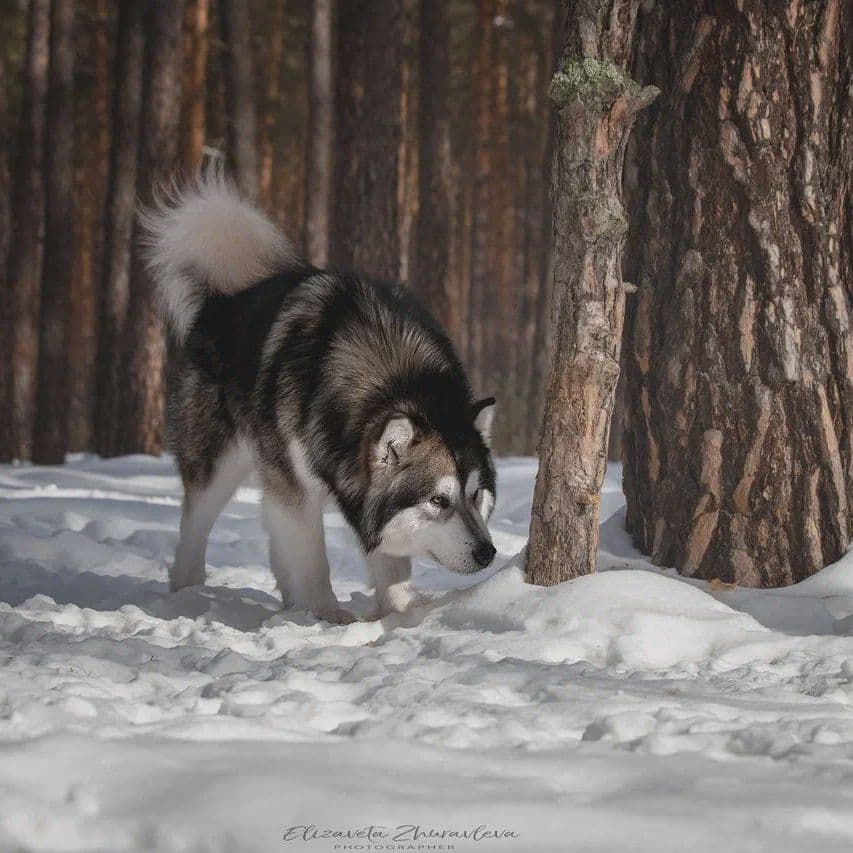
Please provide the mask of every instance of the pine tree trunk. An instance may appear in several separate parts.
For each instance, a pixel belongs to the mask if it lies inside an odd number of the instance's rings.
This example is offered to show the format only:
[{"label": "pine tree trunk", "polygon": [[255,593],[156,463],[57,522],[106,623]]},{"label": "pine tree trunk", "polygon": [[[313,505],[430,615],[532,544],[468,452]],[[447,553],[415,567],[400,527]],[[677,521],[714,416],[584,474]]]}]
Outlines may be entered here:
[{"label": "pine tree trunk", "polygon": [[327,264],[329,244],[329,220],[333,173],[334,105],[332,22],[333,11],[332,0],[311,0],[309,52],[310,79],[309,98],[309,122],[307,134],[306,175],[305,246],[308,260],[321,268]]},{"label": "pine tree trunk", "polygon": [[539,447],[540,465],[535,487],[526,572],[533,583],[552,584],[594,571],[598,544],[600,492],[605,473],[609,427],[618,376],[625,294],[620,267],[622,247],[627,228],[621,201],[622,164],[625,148],[636,114],[651,102],[658,90],[639,86],[623,71],[631,46],[632,26],[639,0],[569,0],[569,33],[561,70],[552,77],[550,93],[558,112],[558,136],[553,178],[555,277],[558,305],[555,357],[549,384]]},{"label": "pine tree trunk", "polygon": [[[259,202],[263,209],[279,214],[274,201],[274,168],[278,160],[287,157],[280,144],[282,118],[292,116],[294,103],[291,97],[282,100],[282,76],[285,53],[285,34],[289,18],[288,5],[284,0],[271,4],[256,0],[254,20],[258,23],[254,29],[256,70],[259,86],[258,115],[259,153]],[[310,125],[305,136],[310,140]]]},{"label": "pine tree trunk", "polygon": [[448,14],[448,0],[420,0],[420,91],[419,112],[418,213],[416,223],[415,254],[411,278],[416,292],[440,322],[447,323],[449,318],[450,233],[452,191],[450,125],[450,24]]},{"label": "pine tree trunk", "polygon": [[[466,314],[468,321],[465,337],[464,355],[473,386],[479,392],[486,393],[486,330],[490,327],[487,308],[497,284],[491,278],[488,214],[490,210],[489,193],[494,181],[491,152],[496,133],[492,91],[495,79],[494,61],[497,51],[495,45],[495,21],[498,11],[498,0],[477,0],[475,7],[475,52],[472,71],[471,92],[473,114],[471,140],[473,151],[472,161],[470,273]],[[495,390],[489,389],[487,393],[495,395]]]},{"label": "pine tree trunk", "polygon": [[853,4],[839,0],[769,4],[755,0],[712,4],[681,1],[653,7],[639,17],[635,76],[661,87],[665,94],[638,134],[626,174],[633,234],[625,268],[640,288],[629,318],[625,486],[628,503],[627,524],[639,547],[659,565],[677,566],[684,574],[756,586],[774,586],[796,582],[841,557],[847,548],[853,523],[853,337],[850,332],[853,291],[853,212],[850,165],[853,160]]},{"label": "pine tree trunk", "polygon": [[31,458],[38,349],[38,323],[44,219],[44,201],[43,168],[45,110],[49,62],[50,0],[31,0],[28,11],[27,49],[22,76],[22,104],[19,136],[13,172],[13,196],[11,206],[11,228],[7,265],[8,287],[8,327],[2,345],[8,371],[7,414],[7,434],[0,448],[0,458]]},{"label": "pine tree trunk", "polygon": [[70,399],[68,414],[68,450],[73,451],[92,450],[96,402],[96,358],[98,342],[99,294],[102,272],[105,197],[108,176],[112,37],[107,0],[84,0],[80,5],[78,16],[77,54],[79,58],[76,79],[78,108],[75,181],[75,244],[70,315],[68,377]]},{"label": "pine tree trunk", "polygon": [[338,66],[337,116],[338,120],[331,239],[331,260],[336,266],[389,280],[398,279],[400,271],[400,218],[398,198],[398,176],[401,129],[400,100],[403,23],[402,0],[348,0],[340,6],[337,46]]},{"label": "pine tree trunk", "polygon": [[258,152],[251,33],[248,0],[220,0],[220,11],[223,31],[225,72],[224,76],[227,114],[227,151],[229,167],[243,193],[250,199],[256,199],[258,195]]},{"label": "pine tree trunk", "polygon": [[11,353],[9,347],[13,323],[11,315],[11,296],[7,272],[7,260],[9,240],[10,206],[10,178],[8,158],[11,147],[8,94],[9,91],[5,58],[0,58],[0,360],[0,410],[7,414],[0,420],[0,462],[8,462],[12,460],[11,445],[11,418],[9,417],[13,366],[10,360]]},{"label": "pine tree trunk", "polygon": [[96,444],[98,452],[105,456],[117,454],[120,429],[120,400],[124,386],[123,371],[126,364],[126,337],[130,294],[129,285],[131,246],[136,205],[137,167],[141,114],[145,40],[144,20],[149,8],[148,0],[122,4],[118,23],[111,155],[105,216],[105,256],[99,320]]},{"label": "pine tree trunk", "polygon": [[553,163],[556,116],[548,99],[547,88],[563,47],[563,17],[554,0],[524,0],[521,19],[517,28],[519,41],[517,49],[519,68],[513,106],[512,159],[518,169],[517,242],[521,283],[517,325],[520,331],[518,337],[518,376],[511,389],[517,410],[508,444],[512,452],[534,454],[539,435],[544,404],[544,387],[552,361],[551,300],[553,281],[551,269],[551,211],[547,179]]},{"label": "pine tree trunk", "polygon": [[67,378],[70,301],[74,252],[73,236],[74,228],[74,100],[74,0],[52,0],[50,18],[50,52],[45,133],[45,235],[39,328],[38,383],[36,398],[36,416],[33,443],[33,461],[48,464],[62,463],[67,446],[69,389]]},{"label": "pine tree trunk", "polygon": [[206,134],[205,120],[206,116],[206,82],[209,42],[209,12],[210,0],[186,0],[184,7],[184,72],[181,130],[181,159],[184,173],[188,176],[194,176],[201,168]]},{"label": "pine tree trunk", "polygon": [[414,243],[414,230],[418,208],[419,155],[418,136],[419,108],[419,80],[420,10],[418,0],[402,0],[403,29],[402,33],[400,103],[401,134],[398,165],[397,193],[399,217],[399,279],[407,284],[410,280]]},{"label": "pine tree trunk", "polygon": [[[155,293],[146,270],[140,243],[137,222],[131,247],[129,320],[127,326],[128,347],[117,446],[120,452],[159,453],[162,449],[164,406],[165,344],[163,327]],[[182,3],[177,0],[151,0],[146,19],[146,87],[143,98],[142,125],[145,131],[141,141],[138,194],[143,205],[152,203],[154,190],[172,176],[177,163],[180,120],[182,69]]]}]

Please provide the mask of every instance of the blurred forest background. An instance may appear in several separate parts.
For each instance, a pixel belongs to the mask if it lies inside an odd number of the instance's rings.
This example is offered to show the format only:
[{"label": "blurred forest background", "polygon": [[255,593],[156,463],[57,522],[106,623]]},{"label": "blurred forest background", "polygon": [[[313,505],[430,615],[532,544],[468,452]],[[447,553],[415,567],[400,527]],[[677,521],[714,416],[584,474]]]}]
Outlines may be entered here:
[{"label": "blurred forest background", "polygon": [[551,230],[548,191],[554,125],[546,90],[560,40],[556,0],[158,0],[2,0],[0,22],[0,278],[3,294],[0,458],[56,462],[68,451],[159,452],[161,445],[166,344],[134,238],[134,205],[150,200],[151,186],[178,171],[186,176],[213,160],[224,162],[245,193],[259,201],[311,261],[407,282],[449,329],[478,391],[501,398],[497,445],[502,453],[534,451],[548,351]]}]

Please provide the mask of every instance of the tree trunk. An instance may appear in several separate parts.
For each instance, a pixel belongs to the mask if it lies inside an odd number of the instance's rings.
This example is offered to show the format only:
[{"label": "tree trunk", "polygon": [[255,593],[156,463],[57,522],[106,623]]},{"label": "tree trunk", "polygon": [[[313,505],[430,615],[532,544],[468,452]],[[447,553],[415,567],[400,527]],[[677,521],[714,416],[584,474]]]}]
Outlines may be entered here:
[{"label": "tree trunk", "polygon": [[474,40],[476,46],[472,72],[471,91],[473,119],[471,144],[473,149],[472,161],[470,274],[468,291],[467,320],[464,354],[473,386],[478,393],[486,393],[486,352],[487,306],[498,283],[491,280],[489,240],[489,193],[494,179],[491,154],[495,133],[495,120],[492,91],[495,77],[494,61],[497,51],[495,45],[495,21],[498,11],[497,0],[476,0]]},{"label": "tree trunk", "polygon": [[338,33],[337,150],[336,154],[332,233],[331,260],[337,266],[384,279],[396,280],[400,271],[400,252],[398,196],[398,172],[401,131],[400,101],[403,22],[402,0],[348,0],[340,6]]},{"label": "tree trunk", "polygon": [[420,10],[418,0],[402,0],[402,25],[400,104],[401,133],[398,164],[397,194],[399,218],[399,280],[408,283],[410,279],[413,252],[414,230],[418,209],[419,151],[418,141],[419,101],[419,78]]},{"label": "tree trunk", "polygon": [[549,383],[539,449],[540,465],[535,488],[527,562],[527,576],[534,583],[552,584],[594,571],[598,544],[600,492],[605,473],[609,427],[618,375],[625,293],[620,271],[621,251],[627,228],[621,201],[622,166],[625,146],[637,112],[647,106],[658,92],[654,87],[640,88],[623,70],[631,47],[632,27],[639,0],[581,0],[568,3],[569,34],[561,69],[552,79],[550,93],[558,112],[558,140],[553,176],[555,279],[558,301],[555,359]]},{"label": "tree trunk", "polygon": [[[283,113],[288,117],[293,115],[294,99],[288,96],[282,104],[282,74],[285,63],[285,34],[289,17],[287,4],[284,0],[271,4],[257,0],[252,8],[257,25],[254,29],[256,70],[259,86],[258,110],[259,120],[259,202],[263,209],[281,215],[281,211],[275,210],[274,187],[274,167],[281,158],[290,160],[281,145],[281,129]],[[305,136],[310,139],[310,126]]]},{"label": "tree trunk", "polygon": [[334,135],[334,96],[332,40],[332,0],[312,0],[311,7],[309,50],[310,81],[309,88],[309,122],[307,134],[306,173],[305,247],[308,260],[319,267],[327,265],[329,244],[329,219],[333,172],[332,151]]},{"label": "tree trunk", "polygon": [[38,383],[36,399],[36,417],[33,442],[33,461],[48,464],[63,462],[68,440],[68,417],[69,387],[67,379],[70,300],[74,252],[73,235],[74,226],[73,169],[74,129],[74,0],[52,0],[50,15],[50,53],[45,134],[45,236],[41,291],[41,309],[39,326]]},{"label": "tree trunk", "polygon": [[775,586],[798,581],[845,554],[853,521],[853,339],[850,332],[853,291],[853,212],[850,165],[853,160],[853,4],[839,0],[769,4],[755,0],[709,4],[683,1],[656,5],[639,18],[635,76],[660,86],[666,94],[638,133],[627,171],[632,235],[626,269],[640,288],[629,318],[625,487],[628,504],[627,524],[639,547],[657,564],[675,566],[684,574],[753,586]]},{"label": "tree trunk", "polygon": [[8,308],[3,347],[8,372],[7,421],[8,434],[2,443],[0,458],[31,458],[38,348],[38,322],[44,218],[44,196],[43,173],[45,108],[49,62],[50,0],[31,0],[28,12],[27,48],[22,77],[22,104],[19,136],[13,174],[14,183],[11,210],[11,230],[7,265],[8,287]]},{"label": "tree trunk", "polygon": [[76,88],[78,105],[75,182],[75,245],[69,327],[68,360],[69,407],[68,414],[68,451],[92,450],[96,402],[96,360],[98,341],[99,292],[103,274],[102,268],[105,200],[109,155],[111,52],[112,38],[107,0],[84,0],[80,5],[78,19]]},{"label": "tree trunk", "polygon": [[181,143],[181,159],[185,175],[194,176],[201,168],[206,134],[205,120],[206,116],[206,83],[209,40],[209,12],[210,0],[188,0],[184,7],[184,70]]},{"label": "tree trunk", "polygon": [[[164,396],[165,345],[163,327],[154,289],[147,274],[139,238],[139,227],[137,222],[131,247],[129,320],[127,326],[128,351],[124,375],[124,388],[117,446],[120,452],[160,453],[162,447]],[[181,37],[182,3],[175,0],[151,0],[146,19],[146,63],[144,79],[147,84],[143,99],[142,126],[145,132],[142,138],[139,173],[139,197],[143,205],[150,204],[157,187],[172,176],[177,162],[180,121],[182,48]]]},{"label": "tree trunk", "polygon": [[224,46],[223,56],[225,65],[224,74],[227,115],[227,152],[229,168],[243,193],[250,199],[256,199],[258,194],[258,152],[251,33],[249,8],[247,0],[220,0],[220,9]]},{"label": "tree trunk", "polygon": [[416,292],[440,322],[447,324],[449,317],[450,234],[452,189],[450,127],[450,25],[448,15],[448,0],[421,0],[419,136],[418,188],[419,200],[416,228],[414,266],[411,278]]},{"label": "tree trunk", "polygon": [[138,144],[141,115],[145,37],[144,20],[149,7],[147,0],[122,4],[118,23],[111,157],[105,220],[105,253],[99,324],[97,409],[97,449],[102,455],[111,456],[117,454],[120,429],[120,404],[125,366],[131,248],[136,202]]},{"label": "tree trunk", "polygon": [[516,312],[518,330],[518,374],[511,390],[516,416],[512,418],[508,444],[511,452],[534,454],[540,430],[544,398],[544,387],[552,361],[551,302],[553,279],[551,268],[551,216],[547,177],[553,164],[556,116],[548,100],[547,84],[554,72],[563,46],[564,22],[554,0],[523,0],[516,29],[518,65],[513,103],[512,161],[519,170],[517,189],[517,248],[520,272],[519,306]]}]

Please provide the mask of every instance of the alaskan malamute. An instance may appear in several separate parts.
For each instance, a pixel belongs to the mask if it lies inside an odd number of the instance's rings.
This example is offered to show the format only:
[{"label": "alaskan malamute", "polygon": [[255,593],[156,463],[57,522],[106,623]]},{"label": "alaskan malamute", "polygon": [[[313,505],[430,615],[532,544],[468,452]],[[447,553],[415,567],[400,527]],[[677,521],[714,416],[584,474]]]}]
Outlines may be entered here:
[{"label": "alaskan malamute", "polygon": [[173,590],[205,582],[205,546],[213,523],[244,477],[257,470],[263,490],[263,513],[270,540],[270,563],[286,606],[308,610],[320,619],[344,623],[355,618],[340,607],[331,587],[322,520],[324,503],[330,492],[361,543],[375,588],[378,615],[407,608],[417,596],[410,586],[410,558],[424,555],[459,573],[473,573],[489,565],[496,554],[486,524],[495,502],[495,471],[489,447],[494,398],[474,401],[466,376],[448,338],[404,290],[354,274],[321,271],[300,260],[288,242],[262,213],[247,203],[225,179],[208,177],[143,215],[149,243],[149,261],[178,350],[169,393],[170,444],[176,456],[185,491],[178,549],[169,579]]}]

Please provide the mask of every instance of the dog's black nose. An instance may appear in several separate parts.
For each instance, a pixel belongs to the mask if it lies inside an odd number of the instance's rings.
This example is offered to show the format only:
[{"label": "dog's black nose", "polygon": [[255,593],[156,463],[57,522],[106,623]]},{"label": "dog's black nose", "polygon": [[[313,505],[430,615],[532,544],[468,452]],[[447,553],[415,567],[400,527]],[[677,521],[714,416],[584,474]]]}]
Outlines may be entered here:
[{"label": "dog's black nose", "polygon": [[495,547],[491,543],[485,542],[477,546],[473,552],[473,557],[476,563],[481,567],[485,568],[491,563],[496,553]]}]

